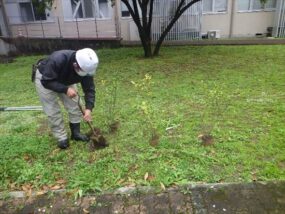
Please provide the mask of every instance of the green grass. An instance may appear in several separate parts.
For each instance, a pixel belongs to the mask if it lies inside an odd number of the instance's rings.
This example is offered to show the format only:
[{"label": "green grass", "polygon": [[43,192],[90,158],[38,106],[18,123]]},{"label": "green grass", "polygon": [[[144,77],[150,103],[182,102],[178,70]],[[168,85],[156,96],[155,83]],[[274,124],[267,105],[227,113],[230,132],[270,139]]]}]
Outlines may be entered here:
[{"label": "green grass", "polygon": [[[47,125],[46,116],[41,112],[0,112],[0,191],[14,190],[29,186],[36,190],[51,188],[60,183],[63,187],[62,180],[67,182],[63,185],[70,190],[97,191],[114,189],[121,186],[136,185],[169,186],[191,182],[235,182],[257,180],[285,180],[285,60],[285,46],[229,46],[195,47],[174,47],[162,48],[160,58],[150,59],[141,58],[142,50],[138,48],[106,49],[98,50],[100,64],[95,80],[97,91],[96,107],[93,112],[93,124],[103,130],[110,144],[108,148],[90,153],[87,144],[71,142],[71,148],[65,151],[59,151]],[[20,106],[40,104],[33,85],[30,80],[31,65],[39,56],[17,57],[12,64],[0,64],[0,106]],[[213,135],[214,144],[206,147],[202,145],[198,136],[202,134]],[[119,121],[120,125],[116,133],[109,133],[109,124],[114,121]],[[83,131],[88,132],[88,126],[83,123]],[[152,136],[159,136],[159,140],[151,141]]]}]

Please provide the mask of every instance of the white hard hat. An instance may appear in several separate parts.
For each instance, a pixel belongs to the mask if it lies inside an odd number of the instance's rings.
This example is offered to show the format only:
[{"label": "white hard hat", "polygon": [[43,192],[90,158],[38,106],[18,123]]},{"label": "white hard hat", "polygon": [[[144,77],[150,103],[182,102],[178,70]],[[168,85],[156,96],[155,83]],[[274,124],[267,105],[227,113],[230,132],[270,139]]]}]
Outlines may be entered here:
[{"label": "white hard hat", "polygon": [[80,72],[77,73],[81,76],[84,76],[89,75],[87,76],[92,76],[95,74],[99,61],[97,55],[94,50],[93,50],[89,48],[85,48],[77,51],[75,57],[77,62],[80,67]]}]

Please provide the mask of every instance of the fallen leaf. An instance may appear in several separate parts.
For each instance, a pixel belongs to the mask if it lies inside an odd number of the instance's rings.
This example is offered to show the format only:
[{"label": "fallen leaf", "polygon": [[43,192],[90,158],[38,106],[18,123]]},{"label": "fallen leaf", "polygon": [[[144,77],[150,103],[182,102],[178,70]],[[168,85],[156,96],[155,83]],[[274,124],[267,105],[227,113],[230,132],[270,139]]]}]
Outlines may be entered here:
[{"label": "fallen leaf", "polygon": [[53,190],[57,190],[61,188],[61,186],[57,185],[53,186],[49,189]]},{"label": "fallen leaf", "polygon": [[165,186],[161,181],[160,183],[161,188],[164,192],[166,190]]},{"label": "fallen leaf", "polygon": [[83,212],[88,214],[89,213],[90,213],[87,209],[83,208]]},{"label": "fallen leaf", "polygon": [[49,189],[50,188],[46,185],[45,184],[42,188],[44,191],[48,191]]},{"label": "fallen leaf", "polygon": [[38,196],[43,195],[47,192],[45,191],[40,191],[36,192],[37,197]]},{"label": "fallen leaf", "polygon": [[256,182],[257,181],[257,177],[256,172],[253,172],[251,173],[252,177],[252,181]]},{"label": "fallen leaf", "polygon": [[201,138],[205,135],[201,134],[199,134],[197,137],[200,139]]},{"label": "fallen leaf", "polygon": [[27,196],[30,196],[28,197],[32,196],[32,189],[29,189],[28,193],[27,191]]},{"label": "fallen leaf", "polygon": [[65,184],[66,182],[66,180],[62,179],[60,179],[55,182],[58,184]]},{"label": "fallen leaf", "polygon": [[14,182],[15,183],[11,183],[9,184],[10,188],[10,189],[14,189],[16,187],[16,183]]},{"label": "fallen leaf", "polygon": [[147,171],[146,174],[144,176],[144,180],[146,181],[149,175]]},{"label": "fallen leaf", "polygon": [[23,191],[28,192],[31,188],[31,186],[29,185],[23,185],[22,188]]},{"label": "fallen leaf", "polygon": [[137,185],[135,183],[131,182],[132,183],[127,183],[126,186],[129,187],[135,187]]}]

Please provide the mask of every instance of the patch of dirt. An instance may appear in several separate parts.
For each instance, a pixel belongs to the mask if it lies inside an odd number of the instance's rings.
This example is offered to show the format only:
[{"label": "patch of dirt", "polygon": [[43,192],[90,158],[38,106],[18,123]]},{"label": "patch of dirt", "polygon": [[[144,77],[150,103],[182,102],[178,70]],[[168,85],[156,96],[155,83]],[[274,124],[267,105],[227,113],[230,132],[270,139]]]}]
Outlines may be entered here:
[{"label": "patch of dirt", "polygon": [[201,140],[201,144],[204,146],[210,146],[214,144],[214,140],[213,136],[212,136],[209,134],[201,134],[197,137]]},{"label": "patch of dirt", "polygon": [[150,138],[149,144],[154,147],[156,147],[159,143],[160,136],[155,132],[153,134],[152,132],[151,140]]},{"label": "patch of dirt", "polygon": [[94,128],[94,133],[91,129],[87,134],[87,135],[90,139],[89,147],[90,151],[94,151],[100,149],[102,149],[109,146],[109,145],[106,139],[103,135],[101,130],[99,128],[95,127]]}]

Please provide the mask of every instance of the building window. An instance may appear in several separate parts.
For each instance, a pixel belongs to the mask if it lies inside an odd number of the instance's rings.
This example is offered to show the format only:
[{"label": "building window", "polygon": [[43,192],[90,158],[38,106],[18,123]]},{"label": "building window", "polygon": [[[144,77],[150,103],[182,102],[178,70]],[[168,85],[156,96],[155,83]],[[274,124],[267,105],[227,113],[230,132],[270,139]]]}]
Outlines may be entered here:
[{"label": "building window", "polygon": [[[173,0],[154,0],[153,5],[153,15],[156,16],[168,16],[173,17],[177,9],[180,2],[181,1]],[[186,14],[190,14],[190,8],[189,8],[183,13]],[[186,1],[186,3],[189,3],[191,1]],[[191,6],[193,7],[197,6],[195,5],[197,4],[193,5]],[[148,9],[149,11],[149,8]]]},{"label": "building window", "polygon": [[22,1],[24,2],[19,2],[20,13],[21,17],[21,21],[24,22],[29,22],[36,21],[45,20],[47,19],[45,11],[41,11],[38,9],[36,9],[40,7],[40,2],[36,2],[32,3],[31,1]]},{"label": "building window", "polygon": [[[93,3],[89,0],[82,1],[78,0],[77,1],[73,0],[71,0],[72,10],[73,14],[73,18],[89,18],[94,17],[93,10]],[[91,2],[91,6],[90,4]]]},{"label": "building window", "polygon": [[108,0],[70,0],[72,11],[72,17],[75,18],[107,18],[111,17],[110,8],[110,6]]},{"label": "building window", "polygon": [[277,1],[278,0],[269,0],[264,4],[265,5],[261,4],[260,0],[239,0],[238,3],[238,10],[240,11],[244,11],[248,12],[253,11],[270,10],[276,9]]},{"label": "building window", "polygon": [[[130,17],[130,13],[126,5],[121,1],[121,16],[124,17]],[[131,1],[128,2],[132,5],[131,3],[133,2]]]},{"label": "building window", "polygon": [[226,12],[227,10],[227,0],[202,0],[203,8],[203,13],[211,13]]}]

